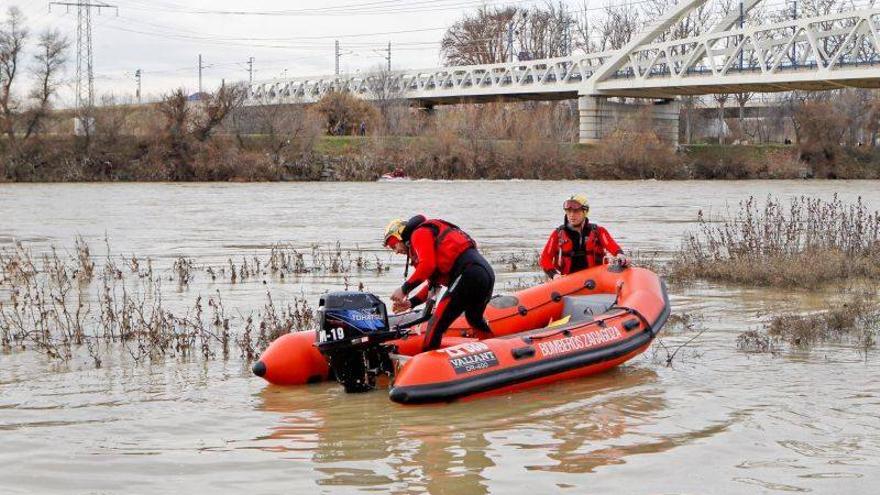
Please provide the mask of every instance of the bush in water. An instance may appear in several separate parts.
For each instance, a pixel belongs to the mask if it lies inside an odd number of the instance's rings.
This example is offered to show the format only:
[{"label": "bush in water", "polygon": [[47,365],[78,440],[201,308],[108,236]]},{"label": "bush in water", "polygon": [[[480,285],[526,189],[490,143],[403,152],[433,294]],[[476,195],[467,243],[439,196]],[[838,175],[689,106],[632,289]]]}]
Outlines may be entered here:
[{"label": "bush in water", "polygon": [[860,198],[853,204],[846,204],[836,194],[830,201],[804,196],[793,198],[788,205],[770,196],[761,206],[754,197],[740,203],[736,213],[729,213],[717,219],[708,219],[700,211],[698,230],[687,235],[680,249],[667,268],[671,279],[685,280],[698,278],[763,286],[813,286],[820,283],[858,277],[874,280],[880,279],[880,212],[870,212]]}]

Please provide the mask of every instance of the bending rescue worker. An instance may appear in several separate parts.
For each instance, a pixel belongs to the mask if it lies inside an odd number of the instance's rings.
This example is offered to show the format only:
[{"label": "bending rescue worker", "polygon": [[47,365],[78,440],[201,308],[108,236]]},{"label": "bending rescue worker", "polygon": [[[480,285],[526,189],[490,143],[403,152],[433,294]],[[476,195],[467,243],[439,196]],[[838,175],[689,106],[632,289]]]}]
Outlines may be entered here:
[{"label": "bending rescue worker", "polygon": [[[423,347],[425,351],[439,348],[443,334],[457,317],[464,313],[467,321],[479,338],[491,338],[491,330],[483,315],[492,295],[495,280],[494,271],[477,249],[475,241],[466,233],[455,225],[440,219],[427,219],[420,214],[405,221],[401,219],[392,220],[385,230],[384,245],[396,253],[407,255],[414,269],[413,273],[391,296],[394,312],[409,310],[425,302],[431,289],[441,285],[448,287],[427,324]],[[407,300],[408,294],[423,284],[422,290]]]}]

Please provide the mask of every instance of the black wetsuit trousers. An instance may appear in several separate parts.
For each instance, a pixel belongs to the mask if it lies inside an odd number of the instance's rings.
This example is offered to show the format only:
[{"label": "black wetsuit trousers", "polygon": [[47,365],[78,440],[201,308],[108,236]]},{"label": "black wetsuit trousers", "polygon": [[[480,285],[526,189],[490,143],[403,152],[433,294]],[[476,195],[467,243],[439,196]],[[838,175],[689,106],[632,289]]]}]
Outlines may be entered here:
[{"label": "black wetsuit trousers", "polygon": [[423,350],[439,349],[443,335],[456,318],[463,313],[469,325],[480,333],[484,337],[491,336],[491,330],[483,315],[492,295],[495,281],[494,271],[482,255],[475,249],[471,249],[462,254],[456,262],[457,270],[453,269],[453,274],[458,273],[453,277],[448,289],[438,303],[431,318],[428,322],[423,346]]}]

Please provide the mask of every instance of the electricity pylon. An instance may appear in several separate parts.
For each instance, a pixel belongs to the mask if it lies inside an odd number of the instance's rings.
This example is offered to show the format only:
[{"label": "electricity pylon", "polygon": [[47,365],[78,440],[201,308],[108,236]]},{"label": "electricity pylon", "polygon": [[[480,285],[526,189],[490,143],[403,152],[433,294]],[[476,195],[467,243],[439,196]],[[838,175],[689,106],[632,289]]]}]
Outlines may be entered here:
[{"label": "electricity pylon", "polygon": [[50,12],[53,5],[66,6],[68,13],[71,7],[77,7],[76,75],[76,110],[79,117],[89,113],[94,104],[94,83],[91,14],[91,9],[96,8],[100,15],[100,8],[114,8],[118,17],[118,7],[102,2],[96,2],[79,0],[75,2],[63,2],[57,1],[49,3]]}]

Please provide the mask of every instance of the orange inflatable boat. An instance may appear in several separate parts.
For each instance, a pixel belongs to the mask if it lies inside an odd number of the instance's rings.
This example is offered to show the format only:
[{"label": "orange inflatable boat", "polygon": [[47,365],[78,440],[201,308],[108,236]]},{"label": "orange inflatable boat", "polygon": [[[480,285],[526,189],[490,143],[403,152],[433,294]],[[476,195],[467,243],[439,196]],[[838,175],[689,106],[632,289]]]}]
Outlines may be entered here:
[{"label": "orange inflatable boat", "polygon": [[335,378],[350,392],[372,390],[377,375],[385,373],[393,376],[390,399],[405,404],[449,401],[465,397],[504,392],[599,372],[623,363],[645,350],[667,320],[670,308],[665,286],[656,274],[643,268],[604,265],[585,270],[509,295],[495,296],[484,314],[495,336],[484,340],[475,339],[464,318],[459,318],[446,333],[440,349],[421,353],[424,322],[430,309],[421,314],[386,315],[385,304],[371,294],[351,292],[331,293],[322,297],[318,311],[320,327],[317,331],[301,331],[282,336],[270,345],[253,368],[254,373],[272,383],[286,385],[310,383]]}]

